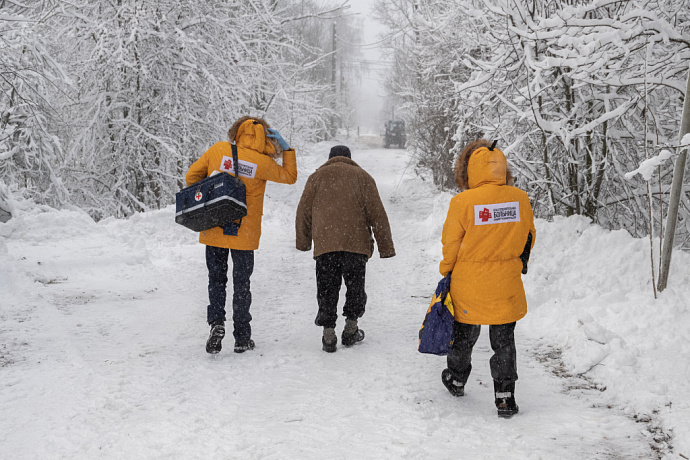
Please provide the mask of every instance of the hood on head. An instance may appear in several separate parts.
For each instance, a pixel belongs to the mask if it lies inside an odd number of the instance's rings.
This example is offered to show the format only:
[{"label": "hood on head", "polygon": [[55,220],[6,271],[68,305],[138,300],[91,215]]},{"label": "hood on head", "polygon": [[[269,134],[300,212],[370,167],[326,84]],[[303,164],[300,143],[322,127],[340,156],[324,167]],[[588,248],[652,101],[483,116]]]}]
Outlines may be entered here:
[{"label": "hood on head", "polygon": [[[495,148],[496,140],[493,144],[489,141],[485,139],[476,139],[465,146],[455,162],[454,167],[456,184],[460,190],[465,190],[479,186],[485,183],[493,183],[497,185],[506,185],[513,186],[514,182],[514,178],[507,163],[505,156],[502,151]],[[477,154],[476,162],[473,166],[471,177],[469,164],[471,159],[475,158],[475,154]],[[501,176],[501,170],[503,170],[503,176]]]},{"label": "hood on head", "polygon": [[282,154],[282,151],[272,139],[266,136],[269,125],[265,120],[255,117],[244,116],[237,120],[233,125],[228,132],[228,137],[230,142],[234,142],[240,147],[248,148],[263,154],[274,157]]},{"label": "hood on head", "polygon": [[507,175],[507,162],[504,153],[495,147],[492,151],[486,147],[481,147],[472,153],[469,159],[467,167],[467,172],[468,184],[470,188],[475,188],[485,184],[502,185],[506,185]]}]

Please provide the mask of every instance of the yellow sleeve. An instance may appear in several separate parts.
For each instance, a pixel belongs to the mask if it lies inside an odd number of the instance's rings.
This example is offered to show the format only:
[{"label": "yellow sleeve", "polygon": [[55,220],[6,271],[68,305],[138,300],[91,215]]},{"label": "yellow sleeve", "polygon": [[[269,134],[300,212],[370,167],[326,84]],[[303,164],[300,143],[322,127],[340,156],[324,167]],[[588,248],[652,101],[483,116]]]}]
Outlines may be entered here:
[{"label": "yellow sleeve", "polygon": [[209,156],[210,148],[196,161],[191,165],[189,170],[186,175],[187,187],[207,177],[208,175]]},{"label": "yellow sleeve", "polygon": [[285,150],[283,154],[282,165],[280,165],[272,158],[264,156],[257,173],[257,179],[261,179],[286,184],[294,184],[297,179],[296,156],[294,148],[293,149]]},{"label": "yellow sleeve", "polygon": [[453,270],[461,244],[465,234],[465,230],[460,220],[460,207],[457,201],[457,195],[451,201],[446,220],[443,227],[442,237],[443,253],[443,259],[440,264],[439,268],[441,275],[445,276]]},{"label": "yellow sleeve", "polygon": [[530,203],[528,197],[526,207],[527,212],[526,221],[529,227],[529,231],[532,235],[532,239],[531,248],[533,248],[535,243],[536,237],[536,230],[534,222],[533,211]]}]

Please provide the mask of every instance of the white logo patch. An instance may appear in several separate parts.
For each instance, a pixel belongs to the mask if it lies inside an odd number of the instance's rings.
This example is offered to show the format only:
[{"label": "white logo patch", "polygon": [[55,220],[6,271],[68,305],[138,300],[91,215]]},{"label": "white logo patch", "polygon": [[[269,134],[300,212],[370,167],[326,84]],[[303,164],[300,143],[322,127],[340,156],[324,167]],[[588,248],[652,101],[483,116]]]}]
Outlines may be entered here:
[{"label": "white logo patch", "polygon": [[509,202],[507,203],[500,203],[485,205],[475,205],[474,207],[475,225],[484,225],[513,222],[519,222],[520,220],[519,202]]},{"label": "white logo patch", "polygon": [[[255,178],[257,168],[256,164],[242,160],[239,160],[238,171],[240,176],[251,178]],[[223,156],[219,170],[229,172],[234,174],[234,168],[233,161],[232,157]]]}]

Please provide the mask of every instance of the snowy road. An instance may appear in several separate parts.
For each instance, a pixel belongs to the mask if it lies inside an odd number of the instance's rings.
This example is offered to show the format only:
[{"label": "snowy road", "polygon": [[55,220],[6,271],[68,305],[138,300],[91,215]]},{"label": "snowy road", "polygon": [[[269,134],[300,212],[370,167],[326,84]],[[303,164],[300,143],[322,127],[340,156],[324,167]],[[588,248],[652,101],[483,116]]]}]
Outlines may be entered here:
[{"label": "snowy road", "polygon": [[[316,312],[314,262],[311,255],[294,250],[294,212],[307,176],[327,158],[328,145],[322,144],[309,153],[298,154],[299,180],[296,186],[268,185],[262,239],[252,280],[255,351],[234,355],[230,336],[219,356],[205,354],[206,271],[202,249],[193,233],[173,224],[173,209],[139,215],[125,221],[107,220],[96,224],[77,212],[38,213],[6,226],[0,242],[0,255],[12,269],[0,283],[0,459],[98,458],[341,459],[656,459],[643,426],[618,411],[599,407],[596,391],[564,392],[565,382],[537,360],[544,347],[529,339],[522,322],[517,325],[519,379],[516,394],[522,412],[509,421],[496,418],[488,361],[491,354],[486,327],[474,352],[474,369],[464,398],[452,398],[439,381],[445,358],[417,354],[417,332],[439,277],[440,232],[450,194],[434,194],[433,186],[413,176],[405,150],[353,150],[353,158],[375,177],[390,219],[398,256],[392,259],[372,258],[368,265],[367,288],[369,296],[367,312],[359,324],[367,333],[365,342],[331,355],[321,351],[320,330],[312,323]],[[532,263],[538,263],[542,248],[538,236]]]}]

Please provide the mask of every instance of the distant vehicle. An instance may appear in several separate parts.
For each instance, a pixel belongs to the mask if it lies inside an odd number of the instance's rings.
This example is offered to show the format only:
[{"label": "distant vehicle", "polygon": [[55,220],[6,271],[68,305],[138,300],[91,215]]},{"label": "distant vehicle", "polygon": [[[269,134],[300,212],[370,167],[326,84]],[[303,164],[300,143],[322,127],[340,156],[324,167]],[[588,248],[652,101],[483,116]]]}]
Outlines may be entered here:
[{"label": "distant vehicle", "polygon": [[406,139],[405,124],[404,120],[390,120],[385,123],[385,128],[383,144],[384,148],[390,148],[393,144],[400,148],[404,148],[406,143]]}]

